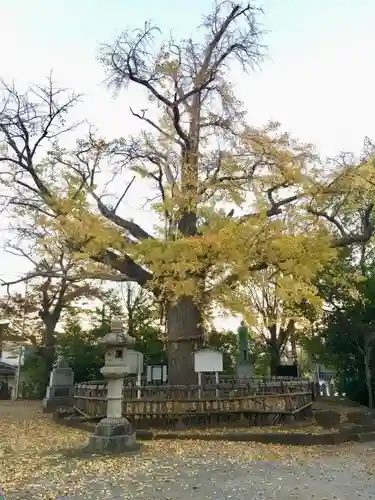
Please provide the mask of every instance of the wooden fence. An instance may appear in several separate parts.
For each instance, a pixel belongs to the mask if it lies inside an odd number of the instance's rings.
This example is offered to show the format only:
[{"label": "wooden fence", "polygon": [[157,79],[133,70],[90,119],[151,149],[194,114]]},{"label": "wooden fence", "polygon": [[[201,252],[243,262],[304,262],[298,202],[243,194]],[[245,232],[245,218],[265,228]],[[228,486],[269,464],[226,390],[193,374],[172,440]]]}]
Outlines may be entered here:
[{"label": "wooden fence", "polygon": [[[261,417],[271,417],[272,424],[286,416],[292,416],[309,408],[312,403],[312,388],[310,382],[303,380],[269,380],[251,379],[245,384],[231,383],[207,384],[200,386],[149,386],[141,387],[124,385],[123,392],[123,414],[132,421],[142,426],[163,425],[176,422],[180,420],[197,421],[208,423],[238,419],[257,420]],[[93,418],[105,417],[107,388],[105,383],[99,381],[80,384],[76,384],[74,398],[76,408],[83,414]]]},{"label": "wooden fence", "polygon": [[[287,387],[289,391],[303,391],[310,390],[311,386],[311,382],[305,379],[283,378],[252,378],[245,381],[247,382],[239,382],[235,379],[227,377],[223,378],[217,386],[216,381],[208,379],[203,380],[201,386],[195,385],[172,386],[164,384],[158,385],[150,385],[144,384],[138,386],[135,379],[129,378],[124,380],[123,391],[124,399],[135,399],[150,398],[167,399],[197,397],[213,397],[226,398],[234,395],[241,396],[256,394],[283,393]],[[101,380],[76,384],[76,391],[77,395],[92,391],[97,392],[102,390],[106,390],[106,382]]]}]

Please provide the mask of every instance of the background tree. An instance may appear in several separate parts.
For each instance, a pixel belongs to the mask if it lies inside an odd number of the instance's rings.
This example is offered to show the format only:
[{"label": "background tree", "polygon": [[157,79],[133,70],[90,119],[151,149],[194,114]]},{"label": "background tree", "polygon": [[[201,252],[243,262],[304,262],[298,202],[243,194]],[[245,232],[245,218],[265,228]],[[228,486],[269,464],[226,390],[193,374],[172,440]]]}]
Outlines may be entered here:
[{"label": "background tree", "polygon": [[105,322],[99,326],[91,326],[84,328],[77,311],[70,311],[64,322],[63,328],[63,332],[58,335],[57,344],[57,350],[67,361],[73,370],[76,383],[87,381],[99,380],[103,378],[100,371],[104,362],[104,347],[97,341],[108,332],[108,326]]},{"label": "background tree", "polygon": [[136,340],[135,348],[144,354],[145,363],[158,364],[167,362],[167,345],[163,322],[163,311],[161,305],[149,292],[134,284],[130,283],[121,284],[121,293],[124,306],[126,323],[129,334],[133,336]]},{"label": "background tree", "polygon": [[4,345],[13,344],[23,344],[28,345],[37,349],[41,342],[42,338],[43,323],[38,313],[40,308],[39,295],[31,286],[28,294],[30,299],[25,301],[25,294],[17,293],[3,296],[0,301],[0,309],[2,317],[7,317],[10,321],[9,327],[3,331],[3,339]]},{"label": "background tree", "polygon": [[159,304],[155,299],[152,294],[146,290],[133,283],[125,283],[120,286],[120,291],[124,312],[127,329],[129,334],[136,337],[138,331],[150,326],[157,327],[163,327],[163,312]]},{"label": "background tree", "polygon": [[[10,224],[9,231],[12,235],[5,247],[6,251],[21,258],[30,264],[30,272],[11,282],[3,282],[3,286],[7,288],[8,294],[0,303],[1,309],[11,322],[4,338],[19,350],[22,346],[32,348],[33,354],[32,359],[25,361],[32,393],[43,394],[55,356],[57,337],[56,327],[64,318],[65,314],[78,305],[100,296],[102,290],[88,278],[89,273],[83,259],[79,259],[62,244],[57,234],[48,228],[38,227],[35,214],[19,208],[16,213],[17,217],[15,225]],[[12,288],[24,282],[26,283],[25,294],[12,292]]]},{"label": "background tree", "polygon": [[164,328],[162,324],[163,317],[160,305],[149,292],[132,283],[127,283],[122,285],[117,289],[111,289],[102,293],[101,303],[90,316],[92,323],[100,328],[105,325],[109,332],[111,323],[111,319],[116,316],[122,318],[125,331],[136,339],[135,349],[143,353],[145,362],[152,363],[166,363],[166,341],[164,333]]},{"label": "background tree", "polygon": [[360,403],[373,407],[373,385],[375,373],[374,359],[375,347],[374,309],[375,305],[375,282],[373,252],[373,246],[370,242],[348,251],[341,252],[341,259],[332,267],[319,276],[318,285],[325,304],[323,315],[318,317],[314,325],[314,334],[307,339],[306,348],[317,362],[336,369],[338,382],[338,389]]},{"label": "background tree", "polygon": [[35,380],[32,384],[38,394],[45,392],[49,376],[55,356],[57,341],[59,335],[56,329],[58,325],[64,318],[65,314],[75,307],[77,303],[94,291],[75,282],[71,283],[67,286],[63,279],[39,278],[36,283],[29,283],[27,295],[13,294],[0,302],[0,307],[10,321],[9,328],[4,332],[3,341],[12,347],[18,354],[21,347],[33,349],[33,359],[27,364],[35,375],[29,375]]},{"label": "background tree", "polygon": [[[258,339],[263,345],[268,357],[271,375],[275,377],[277,368],[281,363],[281,357],[285,350],[288,344],[292,346],[292,350],[297,358],[297,340],[299,328],[298,321],[303,322],[303,318],[300,311],[300,307],[297,306],[295,296],[289,297],[287,291],[291,286],[284,283],[290,280],[294,280],[292,276],[285,276],[279,270],[273,271],[269,269],[258,273],[256,277],[244,288],[244,293],[248,299],[248,309],[246,313],[258,334]],[[304,285],[301,299],[308,294]],[[295,283],[296,287],[300,284]]]},{"label": "background tree", "polygon": [[[77,100],[77,96],[55,88],[51,79],[45,87],[33,87],[24,96],[11,87],[5,87],[3,109],[0,115],[0,129],[2,145],[3,182],[11,191],[11,204],[26,204],[39,213],[40,223],[59,232],[67,247],[82,257],[109,267],[113,279],[133,281],[152,292],[165,307],[168,336],[170,382],[178,384],[197,380],[193,368],[192,350],[202,344],[204,337],[204,320],[212,302],[244,308],[237,288],[256,272],[273,266],[309,285],[315,270],[335,257],[335,247],[367,239],[372,235],[371,215],[373,207],[367,195],[374,173],[369,161],[357,165],[345,163],[328,173],[320,164],[312,148],[280,132],[276,123],[255,130],[246,121],[246,111],[236,97],[229,76],[233,66],[251,70],[262,58],[261,32],[257,23],[258,8],[226,1],[217,4],[203,20],[198,40],[164,40],[157,46],[158,28],[146,23],[143,29],[124,32],[114,45],[103,47],[101,58],[111,83],[118,90],[129,85],[141,86],[148,94],[150,111],[130,111],[146,126],[140,136],[107,141],[90,134],[72,150],[65,150],[56,139],[72,127],[66,123],[66,113]],[[134,175],[148,187],[156,187],[159,199],[153,206],[161,220],[153,235],[128,218],[122,203],[133,182]],[[337,223],[338,212],[355,203],[362,203],[361,231],[344,235]],[[112,193],[100,184],[100,173],[113,167],[114,184],[125,187],[123,192]],[[293,232],[283,218],[283,214],[293,212],[303,215]],[[38,156],[43,147],[50,149],[41,163]]]},{"label": "background tree", "polygon": [[[111,288],[109,289],[103,289],[101,292],[98,303],[94,309],[88,309],[86,312],[86,319],[97,328],[105,328],[108,333],[110,330],[112,319],[117,318],[123,319],[125,313],[124,304],[119,290]],[[81,309],[81,315],[83,312]],[[126,329],[126,324],[124,326]]]}]

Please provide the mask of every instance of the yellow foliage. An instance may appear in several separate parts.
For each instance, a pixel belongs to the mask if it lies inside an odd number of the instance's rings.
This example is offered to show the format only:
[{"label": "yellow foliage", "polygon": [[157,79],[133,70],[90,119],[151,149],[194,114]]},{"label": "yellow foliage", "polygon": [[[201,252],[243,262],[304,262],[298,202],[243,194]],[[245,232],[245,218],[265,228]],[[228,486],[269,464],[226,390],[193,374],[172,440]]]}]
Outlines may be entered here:
[{"label": "yellow foliage", "polygon": [[[174,184],[164,180],[163,198],[153,203],[153,208],[163,222],[168,218],[170,231],[158,230],[160,238],[139,240],[92,208],[89,189],[77,190],[80,180],[78,175],[65,176],[69,188],[62,198],[53,198],[53,208],[59,215],[56,219],[40,218],[41,224],[64,236],[77,251],[76,259],[83,261],[101,254],[106,249],[111,249],[119,257],[129,257],[149,271],[153,277],[148,286],[171,301],[186,294],[206,303],[215,302],[237,311],[248,310],[247,298],[242,287],[256,279],[259,271],[266,266],[279,272],[278,297],[287,303],[303,299],[319,306],[313,281],[317,273],[335,259],[336,251],[332,246],[332,227],[305,209],[310,205],[325,209],[327,205],[336,203],[336,198],[345,199],[344,213],[349,213],[358,207],[365,196],[371,197],[369,179],[374,179],[372,162],[358,166],[348,167],[333,178],[324,175],[311,145],[300,144],[288,135],[279,132],[278,124],[271,123],[258,131],[245,126],[235,146],[239,154],[225,154],[220,161],[220,168],[206,176],[196,175],[190,163],[185,165],[184,175],[177,176]],[[198,220],[197,235],[185,237],[178,229],[179,220],[189,211],[196,213]],[[165,134],[156,144],[170,153],[174,151],[169,137],[169,117],[163,117]],[[150,167],[142,162],[131,168],[139,176],[152,179]],[[238,212],[230,218],[222,207],[228,204]],[[156,147],[151,138],[147,136],[147,147]],[[291,201],[284,204],[282,200],[290,197]],[[270,209],[276,211],[270,215]]]}]

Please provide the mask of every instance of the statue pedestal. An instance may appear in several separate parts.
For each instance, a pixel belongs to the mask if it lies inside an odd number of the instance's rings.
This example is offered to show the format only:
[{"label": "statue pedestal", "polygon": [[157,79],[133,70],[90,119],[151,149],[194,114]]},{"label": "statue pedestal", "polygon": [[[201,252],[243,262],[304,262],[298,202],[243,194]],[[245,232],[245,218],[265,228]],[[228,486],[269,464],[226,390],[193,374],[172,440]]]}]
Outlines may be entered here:
[{"label": "statue pedestal", "polygon": [[253,366],[251,362],[249,361],[241,361],[236,363],[236,374],[237,380],[242,381],[252,378],[253,374]]},{"label": "statue pedestal", "polygon": [[43,401],[43,413],[54,412],[57,408],[66,406],[68,407],[72,407],[74,403],[74,373],[72,369],[61,361],[55,365],[50,375],[49,385],[46,391],[46,395]]}]

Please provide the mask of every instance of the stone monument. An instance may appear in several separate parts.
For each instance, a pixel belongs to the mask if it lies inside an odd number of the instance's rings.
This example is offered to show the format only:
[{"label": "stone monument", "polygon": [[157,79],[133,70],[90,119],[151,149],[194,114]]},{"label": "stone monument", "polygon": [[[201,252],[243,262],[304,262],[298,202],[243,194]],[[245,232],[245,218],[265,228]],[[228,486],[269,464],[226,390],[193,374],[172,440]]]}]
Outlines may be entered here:
[{"label": "stone monument", "polygon": [[236,366],[236,374],[238,379],[248,379],[252,377],[253,373],[253,367],[251,362],[249,358],[249,331],[243,320],[240,325],[237,331],[238,337],[238,356]]},{"label": "stone monument", "polygon": [[139,446],[136,442],[136,435],[127,419],[122,416],[123,385],[125,376],[129,371],[130,367],[127,355],[127,347],[135,343],[135,339],[131,337],[123,332],[122,321],[114,320],[111,326],[111,332],[104,336],[100,341],[105,347],[105,362],[101,371],[107,383],[107,414],[97,425],[94,433],[90,438],[86,451],[93,453],[119,453],[137,450]]},{"label": "stone monument", "polygon": [[58,356],[57,361],[53,364],[53,368],[50,374],[49,384],[46,391],[46,395],[43,401],[43,412],[52,412],[58,408],[65,407],[73,407],[74,383],[74,372],[67,362],[62,356]]}]

